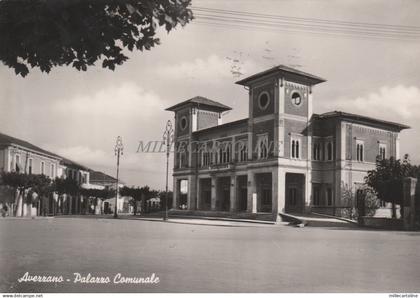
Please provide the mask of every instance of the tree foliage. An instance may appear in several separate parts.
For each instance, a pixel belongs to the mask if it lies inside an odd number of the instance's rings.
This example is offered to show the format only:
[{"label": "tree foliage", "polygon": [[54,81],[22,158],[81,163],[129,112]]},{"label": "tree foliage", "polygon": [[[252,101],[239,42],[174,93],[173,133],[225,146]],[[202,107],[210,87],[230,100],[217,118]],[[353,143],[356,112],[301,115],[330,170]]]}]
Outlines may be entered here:
[{"label": "tree foliage", "polygon": [[376,164],[376,169],[369,171],[365,179],[366,184],[374,190],[378,198],[382,201],[392,203],[392,213],[393,217],[396,217],[395,209],[395,205],[398,204],[402,206],[403,202],[403,181],[405,177],[417,177],[418,171],[417,167],[410,164],[408,155],[405,155],[403,159],[396,159],[392,157],[388,159],[377,159]]},{"label": "tree foliage", "polygon": [[415,175],[413,168],[410,163],[407,155],[406,154],[402,160],[391,157],[388,159],[377,159],[376,163],[376,167],[374,170],[368,171],[368,175],[365,179],[366,184],[374,190],[380,200],[392,203],[401,204],[403,195],[403,178]]},{"label": "tree foliage", "polygon": [[66,194],[71,195],[76,195],[80,194],[81,190],[80,185],[78,184],[76,180],[69,178],[63,178],[57,177],[54,181],[54,186],[53,184],[54,191],[55,191],[60,195]]},{"label": "tree foliage", "polygon": [[129,187],[125,186],[121,188],[119,192],[121,196],[126,196],[133,197],[129,204],[132,204],[134,208],[134,215],[136,215],[137,211],[137,202],[141,201],[142,210],[146,210],[146,206],[147,200],[158,196],[159,192],[155,190],[150,189],[150,187],[146,185],[147,186],[141,187]]},{"label": "tree foliage", "polygon": [[103,189],[81,189],[81,194],[88,197],[92,197],[96,199],[106,200],[115,196],[115,190],[109,189],[110,188],[105,188]]},{"label": "tree foliage", "polygon": [[98,60],[102,60],[102,67],[114,70],[116,65],[120,65],[129,58],[123,53],[124,49],[133,50],[149,50],[160,42],[155,33],[159,27],[164,27],[168,33],[179,25],[184,26],[194,17],[190,8],[191,0],[41,0],[0,0],[0,60],[9,67],[14,69],[17,75],[26,76],[29,72],[29,67],[38,68],[43,72],[50,72],[53,67],[66,65],[70,65],[78,70],[86,71],[88,66],[94,65]]}]

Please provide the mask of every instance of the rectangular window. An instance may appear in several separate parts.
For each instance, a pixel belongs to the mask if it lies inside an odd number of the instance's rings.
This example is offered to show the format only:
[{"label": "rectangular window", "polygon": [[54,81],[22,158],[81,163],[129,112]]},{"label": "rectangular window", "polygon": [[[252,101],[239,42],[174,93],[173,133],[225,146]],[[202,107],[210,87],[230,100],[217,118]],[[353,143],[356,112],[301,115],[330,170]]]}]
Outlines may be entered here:
[{"label": "rectangular window", "polygon": [[18,174],[20,171],[20,157],[19,155],[15,155],[15,170]]},{"label": "rectangular window", "polygon": [[300,138],[292,137],[291,140],[291,158],[295,159],[299,159],[301,156],[301,145]]},{"label": "rectangular window", "polygon": [[40,166],[40,172],[43,176],[45,173],[45,162],[43,161],[41,161]]},{"label": "rectangular window", "polygon": [[333,159],[333,144],[332,142],[328,142],[326,145],[326,157],[328,161],[334,160]]},{"label": "rectangular window", "polygon": [[313,189],[313,205],[315,206],[319,206],[320,204],[320,187],[318,186],[314,186]]},{"label": "rectangular window", "polygon": [[327,204],[328,206],[332,206],[333,204],[333,195],[332,190],[331,188],[327,188],[326,193]]},{"label": "rectangular window", "polygon": [[320,148],[320,143],[314,143],[313,152],[313,160],[320,160],[321,155]]},{"label": "rectangular window", "polygon": [[32,174],[33,160],[34,159],[30,158],[28,160],[28,174]]},{"label": "rectangular window", "polygon": [[379,158],[382,159],[386,159],[386,145],[384,144],[379,144]]},{"label": "rectangular window", "polygon": [[242,141],[239,145],[239,161],[242,162],[247,161],[247,154],[248,156],[247,145],[243,142]]},{"label": "rectangular window", "polygon": [[357,140],[356,143],[356,155],[357,161],[362,162],[364,161],[364,145],[363,141]]},{"label": "rectangular window", "polygon": [[55,165],[53,164],[51,164],[50,175],[51,178],[54,178],[55,176]]}]

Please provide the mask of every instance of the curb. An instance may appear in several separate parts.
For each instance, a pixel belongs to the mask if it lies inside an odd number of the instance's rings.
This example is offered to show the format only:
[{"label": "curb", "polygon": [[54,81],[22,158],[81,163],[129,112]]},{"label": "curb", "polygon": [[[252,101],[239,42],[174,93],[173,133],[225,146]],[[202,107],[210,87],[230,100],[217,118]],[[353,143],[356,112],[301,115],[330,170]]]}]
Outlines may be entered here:
[{"label": "curb", "polygon": [[330,215],[323,214],[314,212],[310,212],[313,214],[327,218],[332,218],[346,222],[351,223],[355,225],[360,226],[357,221],[354,221],[346,218]]},{"label": "curb", "polygon": [[234,222],[253,223],[257,224],[274,225],[277,223],[273,221],[249,220],[251,219],[237,219],[231,218],[213,217],[189,216],[177,215],[170,215],[171,218],[190,219],[197,219],[212,220],[216,221],[218,220],[223,221]]}]

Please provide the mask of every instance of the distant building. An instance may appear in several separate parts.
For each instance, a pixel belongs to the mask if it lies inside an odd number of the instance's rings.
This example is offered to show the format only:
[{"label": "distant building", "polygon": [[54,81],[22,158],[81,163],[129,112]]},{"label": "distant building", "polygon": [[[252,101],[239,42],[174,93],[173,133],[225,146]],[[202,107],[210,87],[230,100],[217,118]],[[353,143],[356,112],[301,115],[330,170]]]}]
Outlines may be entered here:
[{"label": "distant building", "polygon": [[[90,181],[90,174],[93,170],[69,159],[43,149],[26,141],[4,134],[0,133],[0,172],[14,172],[30,174],[42,174],[52,179],[58,177],[71,179],[75,181],[83,188],[103,188],[104,183],[97,185],[92,185]],[[45,198],[41,200],[36,200],[36,203],[28,204],[23,200],[22,196],[18,196],[5,187],[0,185],[0,204],[8,206],[9,211],[9,215],[24,216],[28,216],[66,214],[85,214],[89,209],[91,202],[89,198],[85,198],[80,195],[65,195],[59,196],[55,194],[49,198]]]},{"label": "distant building", "polygon": [[[62,157],[41,148],[30,143],[8,135],[0,133],[0,172],[14,172],[32,174],[43,174],[53,179],[62,175],[62,168],[60,164]],[[18,216],[34,216],[40,213],[41,207],[41,203],[36,205],[26,204],[21,196],[16,196],[12,193],[6,191],[4,187],[0,185],[2,197],[0,199],[0,203],[8,205],[9,214],[15,214]]]},{"label": "distant building", "polygon": [[[109,175],[99,171],[95,171],[91,170],[90,173],[90,178],[91,188],[103,189],[106,188],[113,189],[115,192],[117,179]],[[119,196],[117,203],[117,209],[118,213],[133,213],[133,208],[129,202],[132,197],[125,197]],[[115,197],[103,200],[102,208],[104,213],[113,213],[115,204]],[[119,179],[118,186],[122,187],[126,184]]]},{"label": "distant building", "polygon": [[279,212],[303,213],[313,210],[331,214],[340,214],[340,209],[347,204],[341,200],[341,190],[344,185],[351,187],[355,192],[364,181],[367,171],[374,168],[377,155],[382,158],[399,157],[399,132],[409,126],[374,118],[337,111],[320,114],[313,114],[313,88],[325,79],[285,66],[277,66],[236,82],[248,91],[249,97],[243,103],[249,106],[249,117],[222,125],[222,114],[232,108],[218,102],[198,96],[166,109],[175,113],[175,139],[177,148],[174,160],[173,185],[173,208],[179,209],[185,207],[190,210],[205,210],[252,213],[271,213],[273,220],[277,220]]}]

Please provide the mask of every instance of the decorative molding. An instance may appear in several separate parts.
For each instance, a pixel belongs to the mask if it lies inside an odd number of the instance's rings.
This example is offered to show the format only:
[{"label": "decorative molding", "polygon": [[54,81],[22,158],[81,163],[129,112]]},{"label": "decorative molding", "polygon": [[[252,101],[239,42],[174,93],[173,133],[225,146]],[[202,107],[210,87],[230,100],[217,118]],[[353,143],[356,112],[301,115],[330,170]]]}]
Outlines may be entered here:
[{"label": "decorative molding", "polygon": [[253,118],[252,117],[252,122],[255,123],[265,122],[266,121],[273,120],[275,119],[275,115],[274,114],[271,114],[267,115],[261,116]]},{"label": "decorative molding", "polygon": [[283,113],[278,115],[280,116],[278,117],[290,120],[292,120],[304,122],[308,122],[308,121],[307,117],[303,116],[296,115],[285,113]]}]

